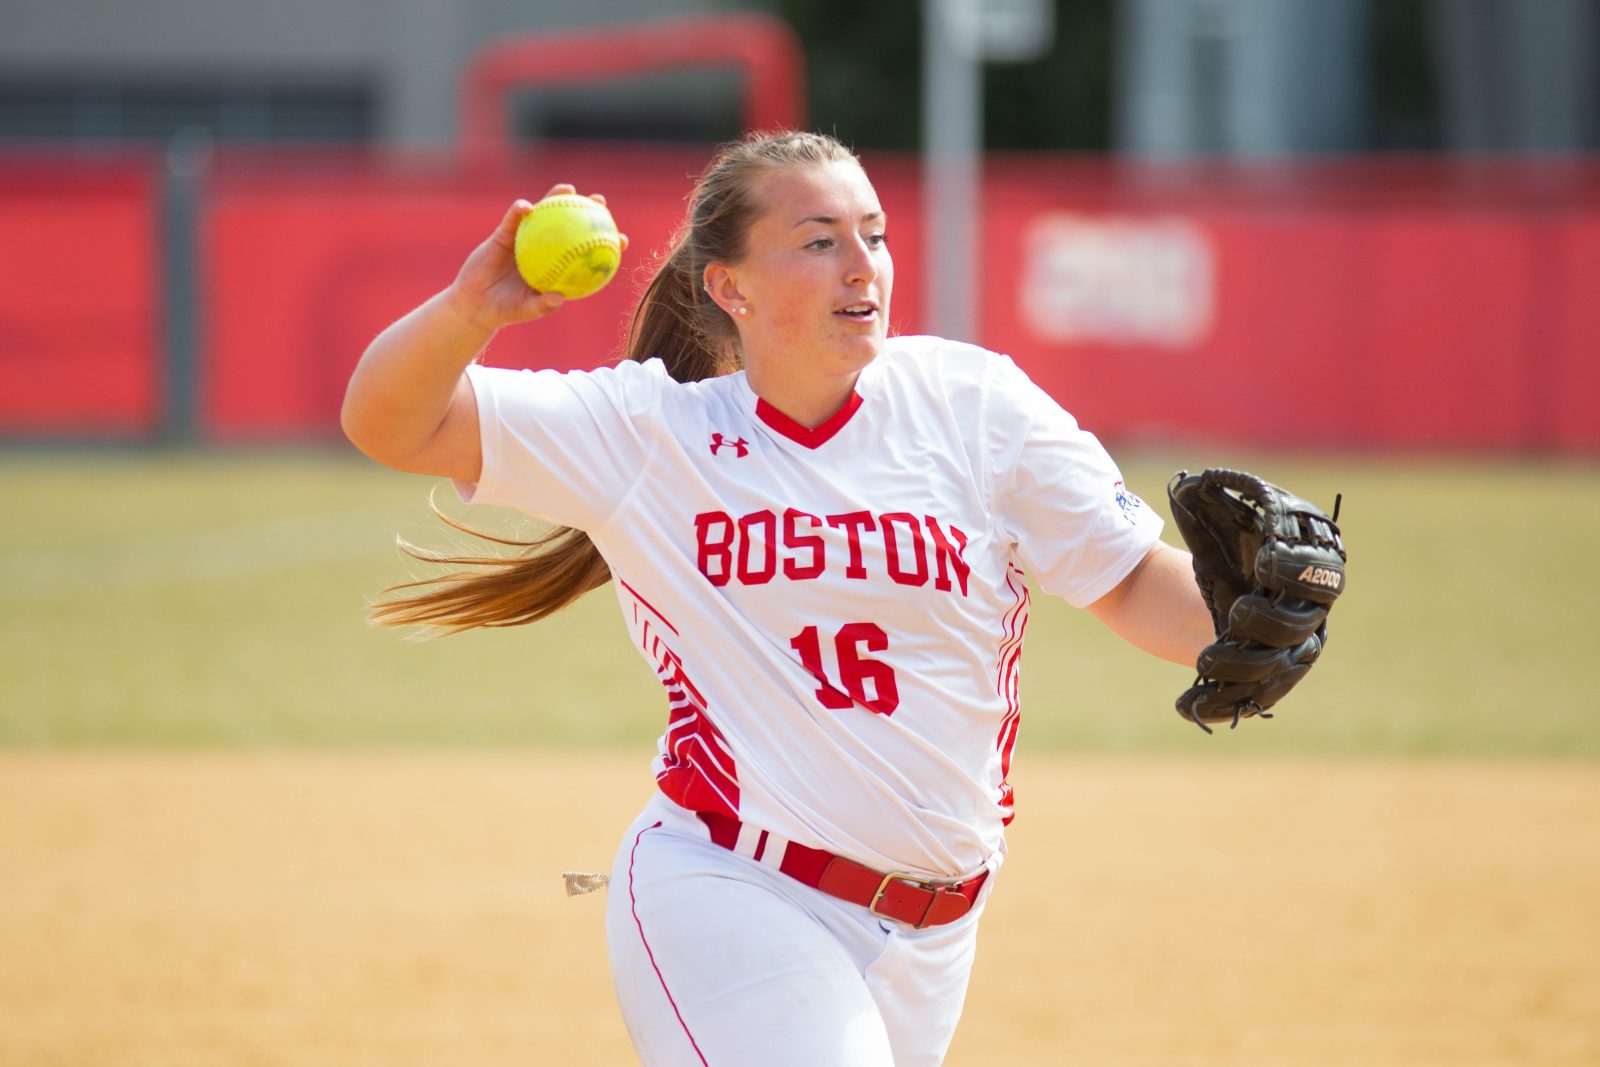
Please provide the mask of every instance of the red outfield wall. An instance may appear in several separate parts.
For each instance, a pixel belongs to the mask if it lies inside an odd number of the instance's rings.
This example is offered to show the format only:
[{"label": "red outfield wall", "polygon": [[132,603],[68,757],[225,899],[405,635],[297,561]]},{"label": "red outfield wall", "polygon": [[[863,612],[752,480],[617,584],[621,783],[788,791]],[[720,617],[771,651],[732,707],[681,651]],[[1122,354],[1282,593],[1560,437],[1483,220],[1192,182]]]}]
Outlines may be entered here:
[{"label": "red outfield wall", "polygon": [[0,438],[58,434],[100,437],[147,436],[155,427],[161,411],[162,349],[159,184],[157,162],[144,156],[93,158],[0,159]]},{"label": "red outfield wall", "polygon": [[[1088,426],[1109,439],[1193,438],[1267,444],[1280,440],[1366,447],[1600,450],[1600,163],[1471,166],[1378,162],[1272,169],[1135,169],[1056,158],[998,158],[986,171],[981,342],[1011,354]],[[500,365],[592,366],[616,353],[649,255],[668,240],[704,150],[552,147],[517,158],[515,169],[470,170],[447,158],[401,161],[353,155],[219,155],[203,189],[200,244],[201,432],[212,441],[251,441],[332,436],[343,382],[368,339],[394,317],[441,287],[514,196],[536,196],[557,178],[605,193],[633,243],[618,281],[547,321],[501,335],[489,358]],[[0,162],[0,435],[151,435],[161,419],[159,187],[149,165]],[[867,160],[888,212],[897,273],[893,323],[901,333],[920,330],[923,238],[918,173],[913,160]],[[1240,407],[1304,412],[1299,426],[1241,421]]]}]

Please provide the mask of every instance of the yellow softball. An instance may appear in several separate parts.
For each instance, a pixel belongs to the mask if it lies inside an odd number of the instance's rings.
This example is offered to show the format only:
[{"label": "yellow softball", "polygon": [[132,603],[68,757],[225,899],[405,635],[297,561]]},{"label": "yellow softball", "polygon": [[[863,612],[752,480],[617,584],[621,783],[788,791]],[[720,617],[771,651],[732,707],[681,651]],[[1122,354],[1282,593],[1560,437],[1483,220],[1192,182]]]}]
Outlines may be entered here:
[{"label": "yellow softball", "polygon": [[541,292],[557,292],[568,298],[580,298],[598,291],[610,281],[620,264],[621,244],[616,224],[605,206],[586,196],[559,193],[540,200],[520,222],[515,237],[514,254],[518,271],[530,287]]}]

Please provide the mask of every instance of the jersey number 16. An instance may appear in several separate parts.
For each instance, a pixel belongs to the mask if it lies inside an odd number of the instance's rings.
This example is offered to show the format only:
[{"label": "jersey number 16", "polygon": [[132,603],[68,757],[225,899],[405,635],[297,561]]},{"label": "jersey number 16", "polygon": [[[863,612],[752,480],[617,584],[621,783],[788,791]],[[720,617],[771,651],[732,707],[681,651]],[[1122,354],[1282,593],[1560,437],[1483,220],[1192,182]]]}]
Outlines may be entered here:
[{"label": "jersey number 16", "polygon": [[873,623],[853,622],[842,625],[833,641],[838,668],[839,685],[830,684],[823,662],[821,642],[817,626],[808,626],[789,641],[805,668],[823,684],[814,692],[820,703],[831,710],[842,710],[858,704],[877,714],[891,716],[898,705],[899,697],[894,671],[887,663],[862,655],[863,651],[882,652],[888,648],[888,637],[881,627]]}]

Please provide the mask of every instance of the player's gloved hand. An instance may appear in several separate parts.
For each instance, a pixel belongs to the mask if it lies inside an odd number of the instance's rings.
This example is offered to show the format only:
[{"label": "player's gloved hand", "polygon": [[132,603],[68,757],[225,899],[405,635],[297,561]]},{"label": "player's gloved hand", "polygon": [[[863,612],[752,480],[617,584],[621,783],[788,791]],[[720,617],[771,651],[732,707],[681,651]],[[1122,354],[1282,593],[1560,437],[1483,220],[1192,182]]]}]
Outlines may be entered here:
[{"label": "player's gloved hand", "polygon": [[1196,682],[1177,699],[1177,712],[1209,733],[1211,723],[1228,722],[1235,727],[1241,718],[1265,714],[1308,673],[1326,644],[1328,610],[1344,589],[1346,554],[1337,523],[1339,501],[1332,516],[1254,475],[1225,469],[1209,469],[1197,476],[1181,470],[1167,486],[1174,520],[1193,557],[1196,580],[1212,615],[1217,641],[1199,653]]}]

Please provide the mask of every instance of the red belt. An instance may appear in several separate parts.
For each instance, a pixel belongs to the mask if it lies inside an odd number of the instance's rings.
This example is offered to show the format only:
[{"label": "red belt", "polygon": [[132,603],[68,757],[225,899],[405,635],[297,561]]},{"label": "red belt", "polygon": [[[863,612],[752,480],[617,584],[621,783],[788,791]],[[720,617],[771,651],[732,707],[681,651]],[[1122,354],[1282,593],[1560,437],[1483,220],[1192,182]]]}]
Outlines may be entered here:
[{"label": "red belt", "polygon": [[[964,882],[949,884],[928,881],[909,874],[896,872],[884,873],[843,857],[787,841],[778,865],[780,872],[832,896],[867,908],[870,912],[919,929],[949,923],[968,913],[990,871],[985,871]],[[741,851],[737,844],[744,824],[728,816],[701,811],[697,815],[709,829],[712,842],[731,851]],[[751,857],[762,861],[771,835],[761,830]]]}]

